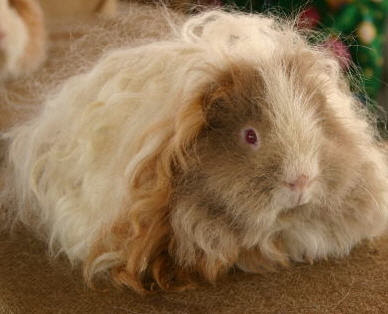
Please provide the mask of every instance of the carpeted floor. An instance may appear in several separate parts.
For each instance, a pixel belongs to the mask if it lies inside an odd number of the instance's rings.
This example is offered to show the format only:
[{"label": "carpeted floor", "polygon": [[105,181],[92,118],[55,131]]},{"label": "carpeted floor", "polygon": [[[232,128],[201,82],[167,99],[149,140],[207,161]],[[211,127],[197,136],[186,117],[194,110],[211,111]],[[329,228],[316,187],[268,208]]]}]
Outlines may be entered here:
[{"label": "carpeted floor", "polygon": [[236,272],[218,282],[216,286],[204,284],[197,289],[178,294],[172,293],[159,293],[145,297],[134,294],[131,290],[114,287],[105,282],[98,282],[94,291],[85,287],[78,269],[72,269],[64,258],[51,259],[47,257],[45,245],[32,237],[28,232],[19,230],[12,235],[0,234],[0,313],[91,313],[95,314],[102,313],[225,313],[388,313],[388,237],[371,244],[364,244],[354,250],[346,259],[325,261],[312,265],[300,264],[278,272],[261,275],[253,275]]},{"label": "carpeted floor", "polygon": [[[279,313],[388,313],[388,236],[372,244],[364,244],[355,249],[349,257],[339,260],[323,261],[313,265],[300,264],[278,272],[261,275],[252,275],[239,272],[233,273],[213,286],[203,284],[198,289],[179,294],[161,293],[143,297],[135,294],[127,289],[119,289],[104,281],[97,283],[94,291],[84,286],[79,268],[72,269],[63,256],[53,259],[47,256],[46,245],[36,240],[30,232],[19,229],[12,234],[0,232],[0,313],[94,313]],[[19,113],[25,111],[27,115],[35,111],[34,107],[26,108],[26,98],[32,103],[38,103],[41,91],[48,88],[44,81],[60,81],[69,75],[80,70],[80,61],[84,66],[86,57],[90,63],[116,40],[116,44],[135,33],[137,22],[124,20],[114,25],[106,20],[93,28],[94,33],[109,27],[114,34],[100,39],[99,45],[91,47],[86,45],[90,40],[81,40],[87,24],[80,26],[80,30],[70,34],[63,30],[52,37],[53,43],[50,49],[50,58],[45,67],[34,77],[25,79],[8,85],[6,91],[0,89],[0,129],[4,129],[20,117]],[[12,110],[2,105],[6,95],[15,105]],[[154,34],[145,34],[143,40]],[[167,27],[161,22],[160,27]]]}]

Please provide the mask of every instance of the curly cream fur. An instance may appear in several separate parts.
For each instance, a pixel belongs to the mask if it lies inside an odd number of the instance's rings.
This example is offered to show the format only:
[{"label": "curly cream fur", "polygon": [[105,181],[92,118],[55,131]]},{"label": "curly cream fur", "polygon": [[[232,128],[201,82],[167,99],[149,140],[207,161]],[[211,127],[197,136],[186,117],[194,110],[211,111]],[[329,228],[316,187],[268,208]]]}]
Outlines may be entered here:
[{"label": "curly cream fur", "polygon": [[[140,291],[148,290],[147,281],[150,277],[166,290],[185,283],[197,274],[212,280],[235,265],[247,271],[257,271],[275,264],[345,255],[360,240],[380,235],[386,228],[388,217],[388,189],[385,151],[377,141],[373,129],[348,88],[339,70],[339,65],[329,54],[311,46],[289,25],[264,16],[222,12],[214,10],[187,19],[183,26],[170,20],[171,31],[167,39],[129,45],[109,52],[90,70],[69,79],[55,96],[48,98],[41,112],[34,118],[16,127],[5,135],[9,142],[9,176],[14,179],[6,194],[15,193],[19,202],[17,214],[18,219],[45,232],[52,248],[66,254],[71,261],[84,263],[86,279],[90,280],[96,273],[109,271],[114,280]],[[219,143],[209,125],[210,108],[221,95],[225,99],[234,99],[237,112],[244,112],[244,102],[261,112],[271,132],[260,131],[264,142],[256,155],[244,151],[236,154]],[[307,173],[316,180],[300,205],[281,183],[291,180],[300,173]],[[265,186],[257,185],[257,189],[250,188],[259,178]],[[229,124],[237,123],[241,117],[236,113]],[[247,121],[256,125],[253,116]]]}]

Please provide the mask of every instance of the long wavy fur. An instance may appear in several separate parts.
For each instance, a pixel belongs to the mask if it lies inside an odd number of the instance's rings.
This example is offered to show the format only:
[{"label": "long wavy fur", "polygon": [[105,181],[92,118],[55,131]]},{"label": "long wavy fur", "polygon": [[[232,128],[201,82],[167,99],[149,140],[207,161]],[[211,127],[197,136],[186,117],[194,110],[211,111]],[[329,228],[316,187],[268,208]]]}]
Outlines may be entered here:
[{"label": "long wavy fur", "polygon": [[[76,75],[67,81],[57,95],[48,99],[40,113],[34,118],[14,128],[5,135],[9,142],[9,186],[3,195],[17,195],[17,219],[45,234],[53,251],[65,253],[73,263],[83,263],[85,278],[90,282],[97,273],[109,273],[116,282],[127,285],[139,292],[151,291],[156,284],[163,289],[178,289],[189,286],[197,275],[212,281],[237,263],[250,270],[254,254],[258,263],[270,268],[274,259],[278,263],[286,264],[289,258],[299,260],[300,250],[279,238],[279,224],[270,231],[274,219],[263,220],[261,226],[265,232],[257,231],[258,225],[251,230],[261,235],[259,246],[252,238],[253,232],[240,240],[245,244],[243,249],[229,231],[222,232],[223,221],[206,224],[197,212],[193,217],[190,207],[175,211],[177,182],[173,179],[189,170],[196,160],[195,143],[207,123],[203,97],[224,70],[241,63],[264,64],[279,48],[283,51],[295,49],[306,54],[306,62],[312,67],[323,68],[337,81],[339,65],[329,56],[309,46],[291,26],[260,15],[247,15],[213,10],[188,19],[182,26],[171,21],[171,38],[117,49],[105,55],[90,71]],[[382,152],[373,142],[367,122],[353,113],[345,112],[355,123],[354,137],[364,134],[358,138],[362,147],[374,146],[370,153],[386,174]],[[289,231],[290,238],[304,237],[301,241],[308,241],[308,233],[320,232],[319,226],[313,224],[302,227],[306,231],[297,235]],[[371,218],[376,225],[376,230],[348,241],[353,245],[362,238],[380,234],[385,227]],[[307,244],[318,258],[329,255],[329,249],[317,252],[313,247],[320,244],[318,236]],[[386,190],[378,200],[381,217],[387,218]],[[348,244],[341,245],[339,238],[334,255],[347,252]],[[191,251],[190,237],[194,237],[198,243]],[[219,228],[217,238],[209,231],[214,227]],[[191,220],[185,225],[178,225],[186,219]],[[343,99],[348,103],[350,98],[347,94]],[[197,228],[191,236],[189,228]],[[334,83],[327,83],[329,92]],[[310,65],[309,55],[315,56]],[[233,204],[235,196],[229,194]],[[285,254],[285,246],[291,252]]]}]

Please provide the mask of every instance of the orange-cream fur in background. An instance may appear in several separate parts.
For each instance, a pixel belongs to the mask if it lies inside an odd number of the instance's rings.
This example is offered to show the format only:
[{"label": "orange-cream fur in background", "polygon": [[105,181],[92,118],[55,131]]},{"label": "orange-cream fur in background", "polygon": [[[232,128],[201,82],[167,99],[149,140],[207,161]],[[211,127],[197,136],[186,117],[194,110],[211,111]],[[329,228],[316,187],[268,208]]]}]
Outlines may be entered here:
[{"label": "orange-cream fur in background", "polygon": [[[7,145],[8,160],[5,168],[8,183],[2,194],[3,208],[8,208],[10,217],[29,226],[47,239],[52,251],[65,254],[72,263],[81,263],[88,282],[97,274],[107,274],[116,282],[142,292],[159,287],[169,290],[187,287],[199,277],[211,281],[234,267],[250,272],[259,272],[292,262],[313,261],[325,258],[345,256],[360,241],[381,235],[388,226],[388,189],[386,153],[369,118],[352,94],[333,56],[319,47],[313,47],[288,23],[260,15],[249,15],[213,10],[187,19],[174,18],[164,9],[132,6],[123,19],[130,25],[123,36],[112,36],[108,31],[83,38],[80,46],[98,46],[98,39],[113,38],[118,48],[105,52],[103,57],[50,93],[32,118],[18,124],[4,135]],[[164,20],[165,28],[152,21]]]},{"label": "orange-cream fur in background", "polygon": [[[0,0],[0,78],[2,81],[16,78],[22,76],[31,74],[39,68],[46,59],[47,43],[47,37],[46,33],[51,31],[51,25],[64,24],[65,20],[68,23],[82,23],[84,18],[93,17],[114,17],[117,11],[118,4],[117,0],[87,0],[83,1],[73,0],[64,1],[50,0]],[[72,27],[68,24],[68,28]]]},{"label": "orange-cream fur in background", "polygon": [[45,58],[46,54],[46,32],[44,24],[44,20],[42,11],[38,3],[34,0],[0,0],[0,80],[13,78],[33,72],[41,65]]}]

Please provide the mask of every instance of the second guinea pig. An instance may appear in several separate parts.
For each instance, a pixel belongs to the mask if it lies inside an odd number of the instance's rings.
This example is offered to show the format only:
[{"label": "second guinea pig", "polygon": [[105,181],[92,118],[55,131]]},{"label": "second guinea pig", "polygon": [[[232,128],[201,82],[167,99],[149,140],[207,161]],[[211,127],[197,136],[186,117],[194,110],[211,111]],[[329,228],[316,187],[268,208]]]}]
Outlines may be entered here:
[{"label": "second guinea pig", "polygon": [[37,69],[44,60],[46,55],[46,35],[43,15],[39,4],[34,0],[0,0],[0,79],[12,78],[29,73]]},{"label": "second guinea pig", "polygon": [[[107,274],[116,282],[142,293],[157,286],[167,290],[186,287],[198,276],[211,281],[234,267],[251,272],[258,272],[291,262],[314,261],[324,258],[345,256],[359,241],[381,235],[387,229],[388,211],[388,189],[386,153],[367,115],[351,93],[338,63],[330,53],[313,46],[288,23],[264,16],[222,12],[215,10],[191,17],[182,25],[171,24],[171,35],[163,40],[156,35],[152,41],[128,43],[104,56],[92,69],[68,80],[57,94],[48,98],[41,112],[32,119],[17,126],[7,134],[9,161],[7,194],[16,198],[15,217],[45,236],[52,250],[64,253],[73,262],[82,264],[87,282],[100,273]],[[152,16],[144,16],[142,27],[149,29]],[[140,10],[130,12],[141,17],[144,13]]]}]

